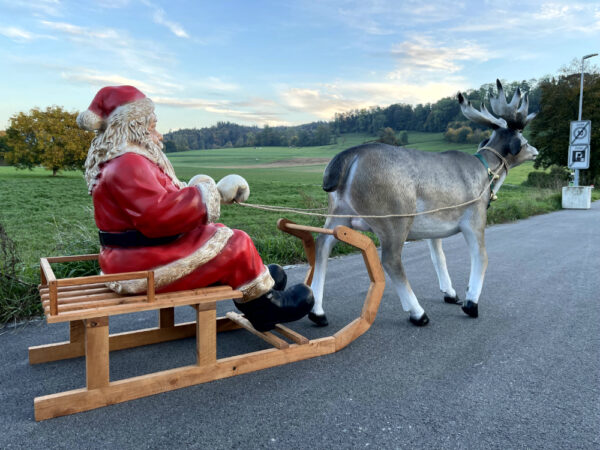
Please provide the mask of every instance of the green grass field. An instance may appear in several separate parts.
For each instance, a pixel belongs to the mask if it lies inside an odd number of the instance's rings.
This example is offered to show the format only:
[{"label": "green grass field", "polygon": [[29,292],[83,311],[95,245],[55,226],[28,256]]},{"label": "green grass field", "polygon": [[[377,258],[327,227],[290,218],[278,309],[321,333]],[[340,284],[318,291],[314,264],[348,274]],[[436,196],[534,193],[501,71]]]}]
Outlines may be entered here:
[{"label": "green grass field", "polygon": [[[330,146],[299,148],[276,147],[224,149],[183,152],[169,155],[180,178],[186,180],[199,173],[206,173],[217,180],[233,171],[247,179],[251,187],[250,203],[310,208],[326,206],[326,195],[320,188],[325,161],[344,149],[372,139],[369,135],[349,134],[338,138],[338,143]],[[54,178],[44,169],[18,170],[11,167],[0,167],[0,221],[5,227],[9,235],[17,244],[23,261],[28,265],[36,264],[39,257],[56,251],[56,234],[81,229],[95,233],[91,199],[88,195],[81,172],[62,172]],[[279,214],[243,208],[237,205],[223,206],[221,221],[229,226],[245,230],[254,238],[259,248],[272,251],[281,235],[274,227]],[[551,197],[549,193],[519,186],[532,169],[532,163],[527,163],[511,171],[500,193],[500,200],[490,208],[491,222],[504,221],[502,217],[494,217],[494,211],[507,209],[505,203],[529,200],[539,201],[540,197]],[[409,146],[428,151],[459,150],[474,153],[476,145],[451,144],[443,141],[443,133],[411,133],[409,135]],[[288,215],[293,220],[320,226],[325,220],[303,216]],[[287,167],[261,167],[278,162],[292,162],[300,158],[300,164]],[[321,159],[322,163],[303,165],[304,158]],[[283,262],[291,262],[297,259],[280,255],[276,258]]]},{"label": "green grass field", "polygon": [[[63,172],[54,178],[44,169],[18,170],[11,167],[0,167],[0,221],[9,237],[15,242],[22,262],[20,269],[24,278],[36,284],[39,279],[37,265],[40,257],[62,254],[73,254],[97,250],[97,232],[93,218],[92,203],[81,172]],[[321,188],[322,174],[327,161],[341,150],[374,139],[370,136],[351,134],[342,136],[335,145],[303,148],[269,147],[190,151],[169,155],[180,178],[186,180],[199,173],[208,174],[217,180],[230,173],[236,173],[247,179],[251,188],[249,203],[309,208],[326,206],[327,198]],[[302,261],[304,255],[299,241],[276,230],[276,221],[282,214],[244,208],[238,205],[225,205],[222,209],[220,222],[245,231],[251,236],[265,261],[286,264]],[[534,166],[529,163],[512,170],[499,194],[499,198],[488,211],[488,223],[496,223],[514,220],[560,208],[560,192],[520,186]],[[409,146],[428,151],[459,150],[474,153],[477,146],[444,143],[442,133],[409,133]],[[305,224],[322,226],[324,219],[285,213],[286,218]],[[349,247],[336,246],[337,254],[351,251]],[[12,316],[22,316],[28,313],[16,313]]]}]

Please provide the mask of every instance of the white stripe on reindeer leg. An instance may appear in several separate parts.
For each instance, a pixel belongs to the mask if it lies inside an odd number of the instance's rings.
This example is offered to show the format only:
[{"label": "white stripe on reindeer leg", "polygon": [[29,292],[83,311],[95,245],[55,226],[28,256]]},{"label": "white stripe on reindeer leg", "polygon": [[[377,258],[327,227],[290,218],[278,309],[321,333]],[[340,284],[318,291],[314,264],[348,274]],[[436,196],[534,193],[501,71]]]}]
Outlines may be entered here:
[{"label": "white stripe on reindeer leg", "polygon": [[313,314],[320,316],[325,314],[322,306],[323,300],[324,288],[328,259],[332,249],[336,242],[335,237],[328,235],[320,235],[317,239],[317,246],[315,268],[311,285],[315,301],[312,311]]},{"label": "white stripe on reindeer leg", "polygon": [[[332,250],[337,241],[333,235],[320,234],[316,241],[315,268],[311,285],[315,302],[309,318],[318,324],[323,325],[327,323],[322,305],[323,301],[325,278],[328,260]],[[333,229],[337,226],[342,225],[350,226],[350,219],[328,218],[324,226],[326,229]],[[337,196],[333,195],[329,198],[332,203]]]},{"label": "white stripe on reindeer leg", "polygon": [[393,271],[388,270],[387,272],[393,284],[397,294],[399,297],[404,311],[409,312],[412,319],[418,319],[422,317],[425,312],[423,308],[420,305],[406,277],[402,274],[398,274]]},{"label": "white stripe on reindeer leg", "polygon": [[451,280],[447,268],[445,255],[443,251],[441,239],[431,239],[427,241],[429,246],[431,258],[438,277],[441,292],[447,297],[456,298],[456,291],[453,289]]},{"label": "white stripe on reindeer leg", "polygon": [[468,290],[467,289],[465,305],[462,308],[465,313],[472,317],[478,317],[478,301],[482,290],[485,273],[488,261],[487,254],[485,247],[484,230],[477,230],[475,231],[470,228],[464,228],[462,232],[470,251],[471,259],[471,265]]}]

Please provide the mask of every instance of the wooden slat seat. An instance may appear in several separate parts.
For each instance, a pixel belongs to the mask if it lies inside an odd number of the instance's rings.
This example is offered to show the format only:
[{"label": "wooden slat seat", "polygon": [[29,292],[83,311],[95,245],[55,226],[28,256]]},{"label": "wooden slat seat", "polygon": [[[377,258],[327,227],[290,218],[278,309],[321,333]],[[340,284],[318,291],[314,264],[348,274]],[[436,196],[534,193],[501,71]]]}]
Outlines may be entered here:
[{"label": "wooden slat seat", "polygon": [[103,287],[98,283],[83,289],[74,289],[70,286],[57,289],[57,302],[58,310],[56,315],[50,314],[50,296],[48,286],[41,286],[40,291],[43,307],[48,323],[54,323],[85,319],[102,316],[109,316],[139,311],[155,310],[169,307],[212,303],[216,301],[241,298],[243,293],[234,290],[228,286],[218,286],[160,294],[156,294],[153,301],[149,303],[147,294],[139,295],[122,295]]},{"label": "wooden slat seat", "polygon": [[[45,258],[41,258],[40,262],[42,283],[39,287],[40,296],[45,315],[48,323],[67,322],[123,314],[140,311],[154,310],[187,305],[210,305],[217,301],[242,298],[242,293],[227,286],[217,286],[159,294],[154,293],[154,271],[143,271],[118,274],[96,275],[73,278],[56,279],[50,263],[62,263],[80,260],[91,260],[98,259],[98,254]],[[146,278],[149,292],[143,294],[133,295],[120,295],[107,287],[107,282],[139,279]]]}]

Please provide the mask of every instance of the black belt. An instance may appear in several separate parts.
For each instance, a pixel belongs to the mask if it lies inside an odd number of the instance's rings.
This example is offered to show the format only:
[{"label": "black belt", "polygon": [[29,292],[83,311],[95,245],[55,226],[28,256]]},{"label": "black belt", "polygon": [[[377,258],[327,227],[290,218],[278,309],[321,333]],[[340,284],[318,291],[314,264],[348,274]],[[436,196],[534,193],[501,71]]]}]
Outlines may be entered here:
[{"label": "black belt", "polygon": [[139,247],[156,246],[168,244],[178,239],[182,234],[155,238],[150,238],[135,230],[130,230],[122,232],[107,232],[99,230],[99,238],[101,246],[110,247]]}]

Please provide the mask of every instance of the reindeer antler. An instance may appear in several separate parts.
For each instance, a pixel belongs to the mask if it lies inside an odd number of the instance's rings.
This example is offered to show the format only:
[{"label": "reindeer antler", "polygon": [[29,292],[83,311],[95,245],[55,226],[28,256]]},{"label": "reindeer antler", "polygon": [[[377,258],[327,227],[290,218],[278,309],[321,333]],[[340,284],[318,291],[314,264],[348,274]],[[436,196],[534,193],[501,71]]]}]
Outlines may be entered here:
[{"label": "reindeer antler", "polygon": [[490,95],[490,102],[492,110],[496,115],[506,120],[508,127],[512,129],[521,130],[536,116],[536,112],[528,115],[528,95],[524,94],[520,108],[519,103],[521,99],[521,92],[518,87],[515,92],[511,101],[507,103],[501,82],[497,79],[496,83],[498,90],[498,94],[495,98]]},{"label": "reindeer antler", "polygon": [[466,100],[459,92],[458,98],[462,111],[466,118],[473,121],[490,127],[494,129],[499,128],[508,128],[516,130],[521,130],[536,116],[536,112],[528,115],[528,96],[526,93],[523,97],[518,87],[509,103],[507,103],[501,82],[497,80],[498,95],[495,97],[490,93],[490,105],[496,117],[489,112],[482,100],[481,107],[481,111],[479,111],[472,106],[470,101]]},{"label": "reindeer antler", "polygon": [[458,98],[463,114],[466,118],[475,122],[485,125],[494,129],[507,127],[507,123],[504,119],[495,117],[488,111],[483,102],[481,104],[481,111],[479,111],[472,106],[471,102],[465,99],[463,95],[459,92]]}]

